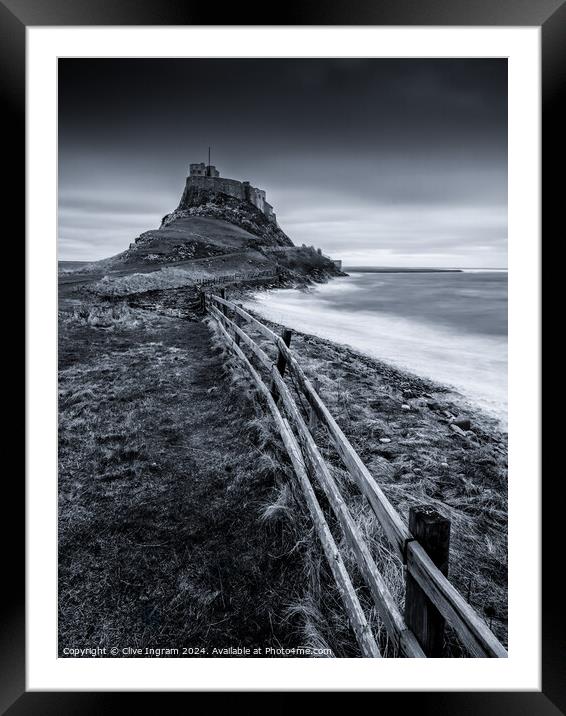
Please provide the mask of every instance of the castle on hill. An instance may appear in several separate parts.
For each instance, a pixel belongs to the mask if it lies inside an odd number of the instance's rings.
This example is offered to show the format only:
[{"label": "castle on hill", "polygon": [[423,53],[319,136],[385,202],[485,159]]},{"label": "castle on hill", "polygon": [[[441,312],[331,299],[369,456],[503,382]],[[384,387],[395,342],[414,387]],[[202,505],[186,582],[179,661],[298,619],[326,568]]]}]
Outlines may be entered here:
[{"label": "castle on hill", "polygon": [[195,190],[202,190],[227,194],[241,201],[249,202],[261,211],[271,223],[276,224],[276,216],[272,206],[266,200],[266,191],[252,186],[249,181],[242,181],[221,177],[220,173],[214,165],[202,163],[190,163],[184,194],[181,203]]}]

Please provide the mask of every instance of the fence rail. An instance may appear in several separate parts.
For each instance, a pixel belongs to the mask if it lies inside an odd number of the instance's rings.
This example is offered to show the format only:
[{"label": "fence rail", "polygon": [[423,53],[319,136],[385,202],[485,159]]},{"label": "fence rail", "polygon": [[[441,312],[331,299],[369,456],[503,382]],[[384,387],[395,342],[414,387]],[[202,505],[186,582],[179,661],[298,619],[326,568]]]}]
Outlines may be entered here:
[{"label": "fence rail", "polygon": [[[246,368],[270,409],[304,494],[307,506],[363,656],[378,657],[380,653],[341,556],[311,483],[309,472],[315,477],[338,521],[390,638],[401,654],[407,657],[423,657],[436,655],[431,644],[437,644],[445,621],[452,627],[467,650],[475,657],[507,658],[507,652],[480,616],[448,580],[434,555],[427,552],[424,539],[418,540],[387,498],[338,425],[304,372],[289,344],[290,334],[279,336],[240,306],[220,296],[203,293],[205,310],[216,322],[220,332],[230,349]],[[405,613],[401,612],[383,578],[316,443],[311,429],[314,421],[319,421],[326,429],[342,462],[360,491],[367,499],[392,548],[404,565],[407,582]],[[295,385],[307,401],[311,412],[308,426],[284,378],[287,369]],[[242,327],[242,323],[254,328],[278,350],[276,364]],[[268,375],[269,387],[242,350],[243,345]]]}]

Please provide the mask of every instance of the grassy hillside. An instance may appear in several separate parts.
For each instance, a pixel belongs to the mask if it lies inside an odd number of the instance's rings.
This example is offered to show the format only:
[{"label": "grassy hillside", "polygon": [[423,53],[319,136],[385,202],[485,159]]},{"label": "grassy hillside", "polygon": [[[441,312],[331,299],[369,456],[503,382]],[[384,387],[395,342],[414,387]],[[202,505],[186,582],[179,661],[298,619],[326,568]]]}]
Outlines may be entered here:
[{"label": "grassy hillside", "polygon": [[100,261],[90,262],[59,261],[59,285],[72,291],[74,287],[95,284],[103,279],[121,285],[133,279],[137,291],[144,291],[159,288],[171,288],[192,284],[196,279],[212,277],[229,273],[261,271],[276,268],[276,259],[253,248],[259,239],[240,227],[219,219],[200,216],[180,217],[166,227],[146,232],[127,250],[115,256]]},{"label": "grassy hillside", "polygon": [[114,259],[121,263],[128,263],[142,261],[157,263],[174,259],[182,260],[201,258],[240,251],[250,248],[255,248],[259,243],[258,238],[243,228],[219,219],[202,216],[182,216],[163,228],[144,232],[128,250]]}]

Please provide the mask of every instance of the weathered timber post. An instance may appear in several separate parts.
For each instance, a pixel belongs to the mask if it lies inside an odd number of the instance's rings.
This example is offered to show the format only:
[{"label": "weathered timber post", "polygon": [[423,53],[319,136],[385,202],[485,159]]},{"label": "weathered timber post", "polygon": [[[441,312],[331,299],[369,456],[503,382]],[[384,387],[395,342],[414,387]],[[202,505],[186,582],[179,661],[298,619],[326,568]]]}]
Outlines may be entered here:
[{"label": "weathered timber post", "polygon": [[[278,349],[277,363],[276,366],[279,373],[283,377],[285,371],[287,360],[281,349]],[[284,328],[281,335],[283,341],[287,347],[290,345],[292,333],[291,329]],[[271,388],[271,394],[276,403],[278,402],[278,394],[275,381],[272,381]]]},{"label": "weathered timber post", "polygon": [[[412,630],[424,651],[428,657],[442,657],[444,647],[444,633],[445,621],[441,614],[412,576],[407,569],[406,578],[405,609],[405,620],[408,627]],[[411,507],[409,518],[409,530],[444,576],[448,576],[450,529],[450,520],[440,515],[434,508],[427,506]]]},{"label": "weathered timber post", "polygon": [[[225,300],[226,298],[226,290],[223,286],[220,290],[220,294],[221,298]],[[227,316],[227,309],[225,305],[221,306],[222,313],[226,316]]]},{"label": "weathered timber post", "polygon": [[[309,410],[309,419],[308,426],[311,433],[315,433],[314,432],[317,426],[318,420],[317,415],[312,405]],[[320,381],[317,375],[313,381],[313,387],[315,391],[318,394],[320,386]]]},{"label": "weathered timber post", "polygon": [[[234,322],[239,328],[241,325],[241,319],[240,315],[236,312],[235,311],[234,318]],[[240,335],[236,332],[238,331],[234,331],[234,336],[235,342],[237,346],[240,346],[241,340]],[[242,308],[242,304],[238,304],[239,307]]]},{"label": "weathered timber post", "polygon": [[206,312],[206,296],[205,291],[201,289],[200,294],[200,309],[203,314],[207,313]]}]

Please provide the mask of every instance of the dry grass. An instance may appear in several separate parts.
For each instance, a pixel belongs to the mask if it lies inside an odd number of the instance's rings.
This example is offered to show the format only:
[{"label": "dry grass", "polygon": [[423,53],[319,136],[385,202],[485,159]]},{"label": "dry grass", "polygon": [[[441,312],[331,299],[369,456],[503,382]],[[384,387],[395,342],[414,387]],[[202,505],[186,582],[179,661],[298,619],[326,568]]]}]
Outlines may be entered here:
[{"label": "dry grass", "polygon": [[291,484],[271,426],[248,386],[225,374],[223,353],[210,344],[210,333],[204,324],[163,317],[144,311],[91,304],[64,311],[60,321],[59,439],[59,651],[67,647],[201,647],[212,657],[211,649],[232,646],[301,646],[298,617],[289,616],[288,608],[303,597],[302,556],[309,546],[294,539],[302,530],[296,522],[303,518],[294,506],[276,516],[265,507]]},{"label": "dry grass", "polygon": [[60,326],[78,326],[108,329],[132,329],[140,327],[143,323],[143,316],[138,312],[133,312],[127,304],[109,305],[111,306],[90,303],[75,305],[71,311],[61,311],[59,317],[59,322]]},{"label": "dry grass", "polygon": [[124,296],[151,291],[173,289],[193,285],[197,279],[207,278],[211,275],[202,270],[193,271],[167,267],[148,273],[134,273],[124,276],[113,276],[107,275],[91,286],[89,290],[100,296]]}]

